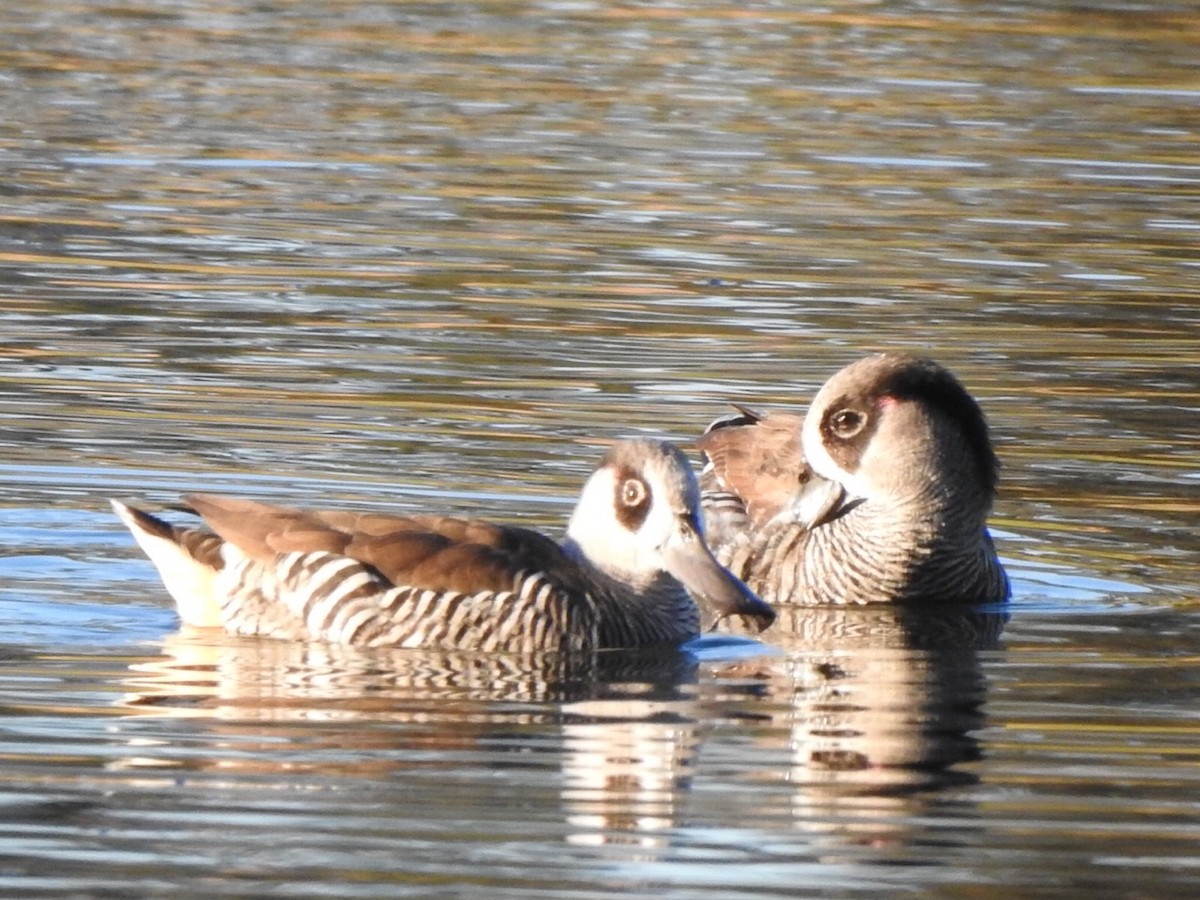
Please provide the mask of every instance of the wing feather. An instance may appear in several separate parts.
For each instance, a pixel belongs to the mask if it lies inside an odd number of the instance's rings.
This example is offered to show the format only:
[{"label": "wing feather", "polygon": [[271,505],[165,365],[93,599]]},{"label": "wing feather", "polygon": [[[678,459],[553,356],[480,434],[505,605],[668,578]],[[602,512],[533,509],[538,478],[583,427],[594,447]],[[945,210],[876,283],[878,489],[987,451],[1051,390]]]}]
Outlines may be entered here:
[{"label": "wing feather", "polygon": [[743,416],[731,423],[712,428],[699,439],[698,445],[706,456],[719,487],[740,499],[754,527],[760,527],[785,508],[809,473],[800,444],[803,416],[775,413],[759,417]]},{"label": "wing feather", "polygon": [[511,591],[516,580],[531,572],[541,572],[567,586],[573,582],[574,566],[557,543],[534,530],[445,516],[394,516],[327,511],[311,511],[216,495],[191,495],[184,499],[221,538],[233,544],[249,556],[267,564],[279,554],[323,552],[346,556],[372,568],[392,584],[466,593]]}]

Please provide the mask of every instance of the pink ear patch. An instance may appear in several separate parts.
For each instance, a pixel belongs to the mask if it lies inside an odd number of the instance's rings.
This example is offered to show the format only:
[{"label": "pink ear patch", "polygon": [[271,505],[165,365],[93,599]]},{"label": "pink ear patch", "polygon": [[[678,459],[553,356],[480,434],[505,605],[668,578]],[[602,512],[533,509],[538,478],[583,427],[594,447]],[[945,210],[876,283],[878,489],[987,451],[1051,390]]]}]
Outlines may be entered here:
[{"label": "pink ear patch", "polygon": [[877,402],[878,407],[883,410],[898,406],[903,402],[898,398],[892,395],[885,394],[880,396],[879,400]]}]

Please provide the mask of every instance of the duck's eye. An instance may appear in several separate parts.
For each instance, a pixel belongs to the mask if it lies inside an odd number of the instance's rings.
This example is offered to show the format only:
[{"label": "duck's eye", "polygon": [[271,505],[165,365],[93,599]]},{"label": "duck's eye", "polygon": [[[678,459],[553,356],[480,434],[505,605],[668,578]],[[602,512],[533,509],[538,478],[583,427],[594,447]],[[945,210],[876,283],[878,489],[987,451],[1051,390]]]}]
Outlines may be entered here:
[{"label": "duck's eye", "polygon": [[648,495],[648,489],[644,482],[635,478],[625,479],[621,487],[619,494],[621,502],[628,507],[635,507],[644,503]]},{"label": "duck's eye", "polygon": [[866,417],[861,413],[852,409],[843,409],[836,412],[831,416],[830,421],[833,431],[839,438],[846,439],[853,437],[861,431],[866,423]]}]

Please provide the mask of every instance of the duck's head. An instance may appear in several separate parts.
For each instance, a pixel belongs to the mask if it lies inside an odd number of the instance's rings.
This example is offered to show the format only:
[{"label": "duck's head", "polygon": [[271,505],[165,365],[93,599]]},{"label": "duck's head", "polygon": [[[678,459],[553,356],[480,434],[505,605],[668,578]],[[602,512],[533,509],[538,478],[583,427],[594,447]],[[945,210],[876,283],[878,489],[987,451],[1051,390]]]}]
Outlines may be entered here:
[{"label": "duck's head", "polygon": [[976,507],[982,520],[990,509],[997,485],[999,464],[991,446],[986,419],[975,400],[948,370],[928,359],[890,353],[866,357],[840,370],[818,391],[805,418],[802,433],[803,453],[813,475],[800,491],[793,512],[805,526],[813,529],[863,503],[897,507],[923,505],[933,511],[951,503]]},{"label": "duck's head", "polygon": [[704,540],[698,483],[687,459],[679,449],[667,442],[641,439],[614,443],[586,483],[568,526],[568,538],[593,565],[635,590],[654,584],[665,573],[681,583],[696,601],[711,624],[727,616],[745,616],[764,628],[775,619],[772,609],[715,559]]}]

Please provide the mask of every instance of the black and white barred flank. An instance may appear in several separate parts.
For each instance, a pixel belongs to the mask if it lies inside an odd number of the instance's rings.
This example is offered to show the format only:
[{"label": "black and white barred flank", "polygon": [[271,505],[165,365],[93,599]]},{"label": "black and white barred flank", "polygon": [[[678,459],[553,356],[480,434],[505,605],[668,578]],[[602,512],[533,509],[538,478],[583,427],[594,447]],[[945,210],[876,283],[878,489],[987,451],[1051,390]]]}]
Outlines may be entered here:
[{"label": "black and white barred flank", "polygon": [[482,590],[472,593],[390,584],[369,568],[353,559],[323,552],[281,554],[271,566],[246,558],[228,569],[222,597],[222,614],[229,631],[238,634],[321,640],[346,646],[436,647],[457,650],[574,651],[596,646],[598,626],[596,604],[588,597],[571,596],[541,573],[517,573],[511,591]]}]

